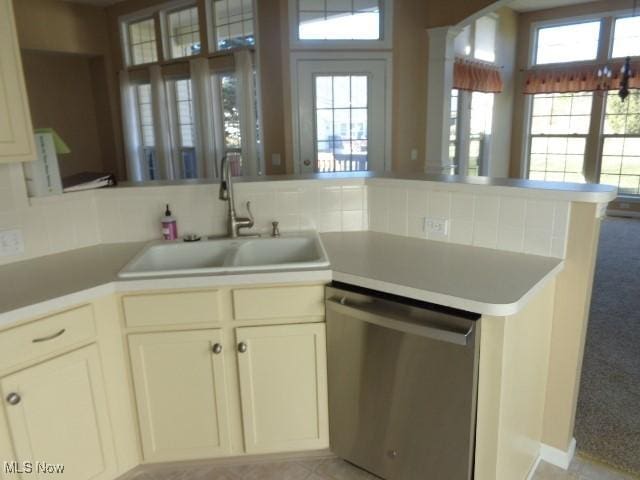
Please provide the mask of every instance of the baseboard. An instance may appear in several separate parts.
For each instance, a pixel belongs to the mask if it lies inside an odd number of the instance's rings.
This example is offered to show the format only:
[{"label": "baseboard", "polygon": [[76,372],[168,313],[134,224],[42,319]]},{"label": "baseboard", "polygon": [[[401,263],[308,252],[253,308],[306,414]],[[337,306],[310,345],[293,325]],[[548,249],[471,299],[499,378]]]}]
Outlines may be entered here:
[{"label": "baseboard", "polygon": [[542,459],[543,458],[539,455],[538,455],[535,460],[526,478],[526,480],[532,480]]},{"label": "baseboard", "polygon": [[615,210],[609,209],[606,210],[606,215],[609,216],[613,217],[636,218],[640,218],[640,213],[639,211],[629,210],[625,210],[617,209]]},{"label": "baseboard", "polygon": [[540,451],[540,455],[541,459],[548,463],[563,469],[567,470],[574,456],[576,448],[576,442],[575,438],[572,438],[567,452],[545,444],[541,444]]}]

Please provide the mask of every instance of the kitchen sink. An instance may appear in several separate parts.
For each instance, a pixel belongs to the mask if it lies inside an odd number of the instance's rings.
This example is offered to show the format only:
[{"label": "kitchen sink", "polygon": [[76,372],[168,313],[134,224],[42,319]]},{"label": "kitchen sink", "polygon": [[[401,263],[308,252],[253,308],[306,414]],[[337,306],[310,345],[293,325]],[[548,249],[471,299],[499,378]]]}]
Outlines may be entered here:
[{"label": "kitchen sink", "polygon": [[327,255],[316,232],[298,232],[283,235],[277,238],[269,237],[260,238],[256,237],[215,239],[195,242],[169,241],[155,241],[148,244],[119,272],[119,278],[141,278],[145,277],[226,273],[246,271],[270,271],[321,268],[329,266]]}]

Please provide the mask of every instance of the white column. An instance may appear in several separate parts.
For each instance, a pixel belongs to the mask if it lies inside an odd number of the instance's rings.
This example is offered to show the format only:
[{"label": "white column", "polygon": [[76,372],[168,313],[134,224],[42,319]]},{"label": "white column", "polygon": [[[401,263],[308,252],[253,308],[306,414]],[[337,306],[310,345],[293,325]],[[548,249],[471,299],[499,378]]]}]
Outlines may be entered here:
[{"label": "white column", "polygon": [[453,86],[454,46],[455,37],[460,33],[461,28],[448,26],[428,29],[429,46],[428,69],[428,77],[426,133],[426,150],[425,172],[429,174],[449,174],[452,166],[449,158],[448,150],[449,134],[449,123],[451,103],[451,90]]}]

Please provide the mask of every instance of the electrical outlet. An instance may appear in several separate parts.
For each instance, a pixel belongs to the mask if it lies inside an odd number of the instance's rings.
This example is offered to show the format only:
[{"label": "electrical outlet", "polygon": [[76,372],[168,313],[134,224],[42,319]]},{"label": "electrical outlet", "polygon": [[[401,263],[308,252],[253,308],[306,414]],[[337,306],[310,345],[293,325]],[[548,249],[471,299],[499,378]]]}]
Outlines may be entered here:
[{"label": "electrical outlet", "polygon": [[273,155],[272,153],[271,160],[272,166],[280,166],[281,164],[281,155],[278,153],[274,153]]},{"label": "electrical outlet", "polygon": [[418,150],[415,148],[414,147],[411,151],[410,155],[411,161],[416,161],[418,158]]},{"label": "electrical outlet", "polygon": [[0,231],[0,256],[4,256],[19,255],[24,253],[24,243],[22,231],[18,229],[11,230]]},{"label": "electrical outlet", "polygon": [[424,232],[429,235],[445,236],[448,234],[449,220],[443,219],[438,219],[426,217],[424,219]]}]

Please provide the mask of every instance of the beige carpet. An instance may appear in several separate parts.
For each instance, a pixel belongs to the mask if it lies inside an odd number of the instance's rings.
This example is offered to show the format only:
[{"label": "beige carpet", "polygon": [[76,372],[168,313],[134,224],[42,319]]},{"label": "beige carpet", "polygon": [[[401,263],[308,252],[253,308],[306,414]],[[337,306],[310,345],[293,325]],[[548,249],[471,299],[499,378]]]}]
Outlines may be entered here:
[{"label": "beige carpet", "polygon": [[640,477],[640,219],[607,218],[603,222],[596,270],[578,407],[575,433],[579,450],[591,457],[625,470]]}]

